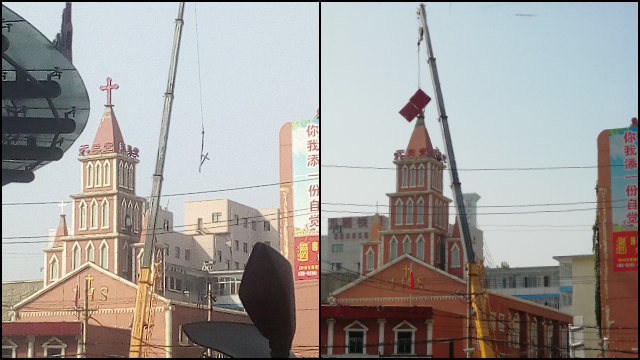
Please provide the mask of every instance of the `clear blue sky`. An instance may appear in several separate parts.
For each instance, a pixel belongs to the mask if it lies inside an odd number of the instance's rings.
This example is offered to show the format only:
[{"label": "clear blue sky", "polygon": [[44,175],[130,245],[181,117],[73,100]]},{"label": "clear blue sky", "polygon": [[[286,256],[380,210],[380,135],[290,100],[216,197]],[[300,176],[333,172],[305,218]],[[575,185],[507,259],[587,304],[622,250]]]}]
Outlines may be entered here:
[{"label": "clear blue sky", "polygon": [[[427,17],[463,191],[480,194],[478,221],[494,264],[506,261],[513,267],[558,265],[553,256],[591,253],[597,168],[524,171],[467,171],[463,169],[532,167],[595,166],[597,159],[596,137],[603,129],[625,127],[638,115],[638,3],[433,3],[427,3]],[[349,165],[393,168],[393,152],[407,147],[414,123],[409,124],[398,113],[419,86],[433,97],[434,93],[424,43],[420,49],[420,77],[417,47],[419,21],[416,15],[418,3],[356,4],[323,3],[321,7],[321,100],[323,113],[322,148],[322,229],[326,231],[328,217],[363,216],[374,213],[376,201],[381,205],[380,212],[387,212],[389,203],[385,194],[395,191],[394,170],[331,168],[326,165]],[[444,150],[436,104],[434,99],[426,108],[427,128],[434,146]],[[570,205],[495,207],[488,206],[546,204],[581,203]],[[566,210],[565,211],[514,215],[503,213]],[[324,205],[325,203],[372,204],[372,206]],[[453,198],[450,190],[445,188],[445,195]],[[444,183],[451,182],[447,171]]]},{"label": "clear blue sky", "polygon": [[[275,183],[279,182],[279,129],[286,122],[313,118],[319,105],[319,7],[317,3],[255,4],[197,3],[197,12],[205,136],[205,149],[210,159],[198,173],[201,142],[201,119],[194,3],[186,3],[184,23],[162,191],[163,195]],[[137,167],[137,194],[146,198],[150,195],[172,47],[178,3],[73,3],[73,62],[81,75],[90,97],[91,109],[88,123],[82,135],[60,161],[52,163],[35,172],[33,183],[5,185],[2,190],[2,280],[40,279],[45,243],[25,244],[5,244],[17,241],[45,241],[49,229],[57,227],[60,211],[58,205],[7,206],[3,204],[19,202],[70,202],[69,194],[80,193],[80,166],[77,149],[82,144],[92,144],[106,101],[106,94],[98,89],[110,76],[121,88],[113,91],[112,102],[125,142],[140,149],[140,163]],[[163,197],[161,204],[174,212],[174,225],[184,225],[183,209],[185,201],[227,198],[258,208],[279,207],[277,185],[240,191],[229,191],[185,196]],[[59,31],[64,3],[8,3],[3,3],[37,28],[51,41]],[[4,239],[17,236],[34,236],[29,239]],[[66,205],[65,213],[69,215],[71,207]]]}]

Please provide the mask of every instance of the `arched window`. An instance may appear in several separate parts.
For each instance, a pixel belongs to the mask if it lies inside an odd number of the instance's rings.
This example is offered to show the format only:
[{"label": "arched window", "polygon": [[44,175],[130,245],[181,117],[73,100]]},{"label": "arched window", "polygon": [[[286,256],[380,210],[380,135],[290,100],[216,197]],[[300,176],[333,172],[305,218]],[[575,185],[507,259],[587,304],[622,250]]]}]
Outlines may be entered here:
[{"label": "arched window", "polygon": [[126,205],[126,201],[124,198],[121,204],[121,208],[119,209],[120,213],[120,217],[121,217],[120,221],[121,229],[125,229],[125,224],[126,212],[127,208]]},{"label": "arched window", "polygon": [[127,163],[124,164],[123,177],[124,175],[123,183],[123,187],[128,188],[129,186],[129,167]]},{"label": "arched window", "polygon": [[410,187],[415,187],[416,185],[416,170],[415,165],[412,164],[410,170]]},{"label": "arched window", "polygon": [[370,271],[374,270],[374,253],[372,249],[370,247],[366,253],[367,258],[366,259],[367,262],[366,267],[367,270]]},{"label": "arched window", "polygon": [[133,215],[134,231],[137,233],[139,231],[140,227],[140,214],[138,204],[136,203],[134,207]]},{"label": "arched window", "polygon": [[86,187],[89,188],[93,186],[93,166],[91,162],[88,162],[86,168],[86,178],[87,182],[86,183]]},{"label": "arched window", "polygon": [[368,328],[357,320],[347,326],[343,328],[345,335],[345,342],[346,346],[345,351],[346,354],[367,354],[367,334]]},{"label": "arched window", "polygon": [[456,268],[460,267],[460,251],[456,243],[455,245],[455,242],[451,249],[451,268]]},{"label": "arched window", "polygon": [[72,270],[74,270],[80,266],[81,256],[80,252],[81,250],[79,245],[76,241],[72,249]]},{"label": "arched window", "polygon": [[424,175],[425,169],[423,164],[419,164],[421,165],[418,168],[418,185],[419,187],[423,187],[424,185]]},{"label": "arched window", "polygon": [[532,318],[530,326],[530,353],[532,357],[537,357],[537,334],[538,336],[537,327],[537,320],[533,315]]},{"label": "arched window", "polygon": [[134,176],[133,178],[134,173],[133,168],[133,164],[130,164],[129,169],[129,188],[132,189],[133,189],[134,181]]},{"label": "arched window", "polygon": [[403,254],[411,254],[411,241],[408,235],[404,237],[403,244]]},{"label": "arched window", "polygon": [[57,258],[54,254],[51,259],[49,263],[50,268],[49,269],[49,279],[52,280],[57,280],[58,278],[58,271],[59,263]]},{"label": "arched window", "polygon": [[125,226],[130,227],[128,230],[130,230],[133,226],[132,222],[133,216],[133,210],[132,203],[130,200],[128,206],[127,211],[128,223],[125,223]]},{"label": "arched window", "polygon": [[97,162],[95,166],[95,186],[98,187],[102,186],[102,164],[101,166],[100,162]]},{"label": "arched window", "polygon": [[108,254],[109,248],[107,243],[103,239],[103,241],[100,247],[100,266],[103,268],[108,270]]},{"label": "arched window", "polygon": [[88,262],[95,262],[95,257],[94,259],[95,254],[95,250],[94,246],[92,242],[89,242],[86,247],[86,258]]},{"label": "arched window", "polygon": [[404,165],[402,169],[402,187],[405,188],[407,187],[407,181],[408,173],[408,169],[406,165]]},{"label": "arched window", "polygon": [[111,176],[110,169],[110,164],[109,160],[106,160],[104,164],[104,184],[105,186],[109,186],[110,184],[110,174]]},{"label": "arched window", "polygon": [[102,202],[102,206],[101,227],[104,228],[108,228],[109,226],[109,215],[110,217],[109,210],[109,202],[105,197]]},{"label": "arched window", "polygon": [[412,199],[408,199],[407,202],[406,220],[406,224],[408,225],[412,225],[413,223],[414,205]]},{"label": "arched window", "polygon": [[422,198],[420,198],[417,203],[416,216],[417,214],[416,223],[417,224],[424,224],[424,202]]},{"label": "arched window", "polygon": [[390,261],[396,258],[397,256],[397,251],[398,243],[394,236],[390,242],[390,252],[389,250],[390,257],[389,259]]},{"label": "arched window", "polygon": [[97,202],[94,198],[91,204],[90,224],[90,228],[93,229],[97,228],[98,224],[98,206]]},{"label": "arched window", "polygon": [[424,261],[425,242],[421,234],[418,238],[417,243],[417,258],[423,261]]},{"label": "arched window", "polygon": [[82,200],[79,207],[79,229],[86,229],[87,225],[86,223],[87,219],[87,206],[84,200]]},{"label": "arched window", "polygon": [[518,348],[520,347],[520,323],[519,314],[515,313],[511,324],[512,334],[511,342],[513,346],[513,347]]},{"label": "arched window", "polygon": [[123,166],[122,161],[118,161],[118,182],[119,186],[123,186]]},{"label": "arched window", "polygon": [[396,202],[396,215],[395,213],[396,220],[395,224],[398,225],[402,225],[403,218],[403,203],[401,199],[398,199]]}]

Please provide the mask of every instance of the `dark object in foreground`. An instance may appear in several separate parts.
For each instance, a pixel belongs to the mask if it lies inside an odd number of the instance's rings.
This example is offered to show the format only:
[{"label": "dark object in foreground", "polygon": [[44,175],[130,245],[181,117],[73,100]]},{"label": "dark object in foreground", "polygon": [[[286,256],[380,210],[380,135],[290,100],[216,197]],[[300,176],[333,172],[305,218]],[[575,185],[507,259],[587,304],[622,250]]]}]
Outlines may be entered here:
[{"label": "dark object in foreground", "polygon": [[290,351],[296,325],[295,316],[295,296],[293,282],[293,275],[289,261],[269,246],[263,243],[256,243],[252,251],[244,272],[243,277],[239,290],[239,295],[248,314],[255,325],[236,323],[214,322],[203,322],[187,324],[182,327],[190,340],[199,345],[207,347],[233,357],[272,357],[296,357]]}]

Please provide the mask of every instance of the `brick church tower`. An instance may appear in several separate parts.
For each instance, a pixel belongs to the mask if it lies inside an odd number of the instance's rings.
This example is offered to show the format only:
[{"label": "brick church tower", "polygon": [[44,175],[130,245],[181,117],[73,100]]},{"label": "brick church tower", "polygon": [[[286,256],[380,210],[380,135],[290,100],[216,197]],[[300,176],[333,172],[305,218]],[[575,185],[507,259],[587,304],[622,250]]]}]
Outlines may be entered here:
[{"label": "brick church tower", "polygon": [[396,168],[396,192],[388,193],[390,210],[390,230],[384,230],[379,226],[372,226],[371,240],[363,245],[362,258],[364,275],[392,261],[402,254],[409,254],[421,261],[462,278],[464,271],[464,250],[460,237],[456,235],[457,222],[452,236],[449,229],[449,205],[452,200],[443,195],[443,176],[446,158],[437,150],[433,148],[424,121],[424,117],[420,114],[406,150],[397,150],[394,155]]},{"label": "brick church tower", "polygon": [[99,88],[107,91],[107,103],[92,145],[81,145],[79,159],[81,166],[81,193],[71,195],[73,206],[73,235],[69,235],[65,215],[61,215],[59,226],[52,247],[45,250],[45,287],[87,262],[93,262],[97,265],[124,278],[131,280],[133,263],[132,254],[132,245],[139,242],[142,225],[142,211],[145,200],[135,194],[136,165],[138,161],[138,149],[125,144],[115,114],[111,100],[111,91],[118,88],[118,84],[111,84],[111,78],[107,78],[107,85]]}]

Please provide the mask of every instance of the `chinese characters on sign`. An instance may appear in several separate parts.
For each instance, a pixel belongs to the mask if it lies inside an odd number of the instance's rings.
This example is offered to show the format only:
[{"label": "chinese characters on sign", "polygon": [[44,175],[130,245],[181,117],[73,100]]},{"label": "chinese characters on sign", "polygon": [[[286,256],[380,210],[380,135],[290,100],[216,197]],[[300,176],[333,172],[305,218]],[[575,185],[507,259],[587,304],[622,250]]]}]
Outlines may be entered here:
[{"label": "chinese characters on sign", "polygon": [[611,177],[611,188],[613,231],[613,271],[638,271],[638,248],[637,244],[638,230],[638,208],[637,204],[638,192],[638,171],[637,154],[638,132],[637,127],[609,130]]},{"label": "chinese characters on sign", "polygon": [[319,117],[311,120],[292,122],[292,139],[293,183],[294,223],[295,262],[295,280],[319,279],[319,235],[320,219],[319,212],[320,208],[319,171],[320,164]]}]

